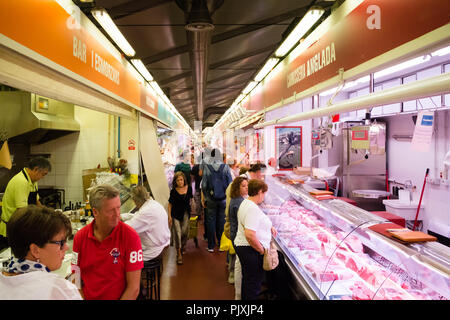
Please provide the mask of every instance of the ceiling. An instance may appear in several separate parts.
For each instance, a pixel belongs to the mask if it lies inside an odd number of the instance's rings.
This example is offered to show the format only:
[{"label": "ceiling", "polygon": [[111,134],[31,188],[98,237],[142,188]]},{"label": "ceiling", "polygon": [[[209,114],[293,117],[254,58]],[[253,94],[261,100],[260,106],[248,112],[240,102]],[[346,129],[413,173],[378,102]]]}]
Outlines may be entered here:
[{"label": "ceiling", "polygon": [[[92,16],[90,10],[95,7],[104,7],[120,30],[136,52],[135,58],[141,59],[161,88],[190,126],[194,129],[194,120],[203,120],[203,127],[211,126],[218,120],[265,63],[282,41],[311,6],[317,5],[327,9],[322,19],[326,18],[332,5],[338,5],[333,1],[311,0],[135,0],[95,0],[90,3],[73,0],[100,30],[109,38]],[[207,27],[198,32],[190,31],[185,27],[189,22],[191,26],[213,26],[210,31]]]}]

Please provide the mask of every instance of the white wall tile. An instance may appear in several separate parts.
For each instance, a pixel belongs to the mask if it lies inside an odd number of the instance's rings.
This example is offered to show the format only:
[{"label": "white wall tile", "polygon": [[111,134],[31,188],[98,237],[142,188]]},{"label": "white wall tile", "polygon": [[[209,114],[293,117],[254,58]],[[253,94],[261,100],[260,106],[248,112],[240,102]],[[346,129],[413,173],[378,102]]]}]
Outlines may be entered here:
[{"label": "white wall tile", "polygon": [[67,164],[65,163],[55,163],[53,166],[53,167],[52,171],[56,173],[54,174],[65,174],[67,171]]},{"label": "white wall tile", "polygon": [[67,178],[66,180],[66,175],[64,174],[60,175],[56,175],[55,178],[55,185],[59,187],[64,187],[66,186]]}]

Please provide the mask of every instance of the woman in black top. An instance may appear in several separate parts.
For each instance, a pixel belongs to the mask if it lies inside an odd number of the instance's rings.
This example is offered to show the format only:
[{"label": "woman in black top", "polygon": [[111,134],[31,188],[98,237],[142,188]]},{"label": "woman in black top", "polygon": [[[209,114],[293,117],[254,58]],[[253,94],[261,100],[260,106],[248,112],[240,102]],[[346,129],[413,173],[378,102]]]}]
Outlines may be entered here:
[{"label": "woman in black top", "polygon": [[186,178],[183,172],[180,171],[175,173],[170,194],[168,207],[169,217],[169,225],[172,229],[173,241],[175,242],[175,246],[177,250],[177,264],[182,264],[182,253],[188,237],[189,230],[190,206],[190,201],[193,196],[192,193],[192,187],[186,183]]}]

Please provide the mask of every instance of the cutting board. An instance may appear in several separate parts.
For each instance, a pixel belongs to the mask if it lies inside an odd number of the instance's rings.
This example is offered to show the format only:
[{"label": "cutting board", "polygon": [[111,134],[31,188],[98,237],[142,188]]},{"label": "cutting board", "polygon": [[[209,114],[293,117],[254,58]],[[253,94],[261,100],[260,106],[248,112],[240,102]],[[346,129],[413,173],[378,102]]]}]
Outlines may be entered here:
[{"label": "cutting board", "polygon": [[402,229],[405,227],[396,224],[394,223],[380,223],[382,224],[377,224],[369,227],[369,229],[370,229],[382,235],[387,237],[398,241],[403,243],[407,243],[406,242],[399,240],[401,239],[395,238],[394,238],[392,234],[387,231],[387,229]]},{"label": "cutting board", "polygon": [[333,192],[332,191],[320,190],[313,190],[309,192],[311,193],[310,194],[315,196],[316,195],[333,195]]},{"label": "cutting board", "polygon": [[427,234],[420,231],[413,231],[406,228],[401,228],[403,229],[394,228],[396,229],[387,229],[386,231],[390,233],[392,236],[405,242],[411,243],[418,242],[433,241],[437,241],[437,238],[433,236]]},{"label": "cutting board", "polygon": [[[413,231],[404,228],[404,227],[394,223],[381,223],[383,224],[378,224],[368,227],[372,230],[387,237],[397,241],[401,243],[406,244],[415,242],[434,241],[438,240],[434,237],[419,231]],[[400,231],[401,230],[407,230],[405,231]],[[398,231],[393,231],[397,229]],[[397,235],[400,234],[400,236]]]},{"label": "cutting board", "polygon": [[334,199],[338,198],[332,195],[327,194],[325,195],[314,195],[314,197],[318,200],[324,200]]},{"label": "cutting board", "polygon": [[299,179],[286,179],[286,182],[290,184],[303,184],[304,182],[303,180]]}]

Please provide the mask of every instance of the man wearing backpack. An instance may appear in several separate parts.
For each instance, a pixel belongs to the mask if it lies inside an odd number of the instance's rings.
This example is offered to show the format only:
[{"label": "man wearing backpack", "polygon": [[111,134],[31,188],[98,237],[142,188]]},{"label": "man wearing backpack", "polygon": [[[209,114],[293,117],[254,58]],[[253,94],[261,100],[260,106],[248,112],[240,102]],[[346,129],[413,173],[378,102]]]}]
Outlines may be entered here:
[{"label": "man wearing backpack", "polygon": [[213,253],[216,242],[216,236],[218,245],[219,243],[223,232],[225,220],[226,190],[228,186],[232,181],[230,166],[224,164],[221,152],[217,149],[212,149],[210,158],[209,156],[203,165],[202,186],[202,190],[204,197],[206,212],[206,219],[208,245],[207,250]]}]

